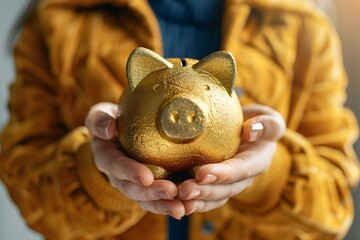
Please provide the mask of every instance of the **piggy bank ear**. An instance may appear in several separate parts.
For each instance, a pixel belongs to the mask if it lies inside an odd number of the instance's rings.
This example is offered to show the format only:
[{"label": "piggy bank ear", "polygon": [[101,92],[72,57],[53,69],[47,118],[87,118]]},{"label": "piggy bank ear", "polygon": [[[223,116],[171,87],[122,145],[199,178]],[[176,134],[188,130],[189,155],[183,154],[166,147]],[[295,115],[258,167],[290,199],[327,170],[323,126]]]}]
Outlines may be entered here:
[{"label": "piggy bank ear", "polygon": [[141,47],[134,49],[130,55],[128,60],[126,70],[129,86],[132,92],[141,81],[143,79],[149,74],[155,71],[162,69],[168,68],[172,68],[174,65],[163,58],[159,55],[148,49]]},{"label": "piggy bank ear", "polygon": [[195,69],[199,69],[207,72],[214,76],[215,78],[223,84],[230,96],[232,94],[234,87],[236,76],[236,66],[235,61],[231,53],[224,51],[220,51],[211,54],[201,60],[192,67]]}]

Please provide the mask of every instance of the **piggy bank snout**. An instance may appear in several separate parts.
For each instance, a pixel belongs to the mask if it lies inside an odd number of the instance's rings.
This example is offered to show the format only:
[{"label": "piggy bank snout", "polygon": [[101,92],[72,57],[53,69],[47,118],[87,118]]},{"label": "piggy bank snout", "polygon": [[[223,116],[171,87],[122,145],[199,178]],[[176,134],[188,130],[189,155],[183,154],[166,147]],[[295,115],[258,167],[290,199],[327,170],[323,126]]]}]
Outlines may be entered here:
[{"label": "piggy bank snout", "polygon": [[159,131],[163,137],[172,142],[188,142],[194,140],[201,135],[205,128],[206,120],[204,110],[202,106],[196,100],[189,98],[182,97],[178,97],[169,101],[160,109],[158,117],[157,126]]}]

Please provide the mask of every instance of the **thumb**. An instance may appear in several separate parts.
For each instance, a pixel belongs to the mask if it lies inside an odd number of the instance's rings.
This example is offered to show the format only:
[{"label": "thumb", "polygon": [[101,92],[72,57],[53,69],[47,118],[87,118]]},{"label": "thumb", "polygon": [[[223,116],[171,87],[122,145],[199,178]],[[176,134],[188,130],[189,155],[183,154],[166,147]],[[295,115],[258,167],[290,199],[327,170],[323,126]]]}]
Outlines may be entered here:
[{"label": "thumb", "polygon": [[284,133],[286,128],[285,122],[283,118],[280,113],[273,109],[269,107],[262,105],[253,105],[251,106],[247,106],[244,110],[244,115],[246,120],[243,125],[243,135],[247,141],[251,142],[263,140],[264,141],[276,141],[280,139]]},{"label": "thumb", "polygon": [[116,119],[117,105],[112,103],[103,102],[94,105],[89,111],[85,120],[85,124],[89,131],[92,135],[101,139],[108,140],[112,139],[116,133]]}]

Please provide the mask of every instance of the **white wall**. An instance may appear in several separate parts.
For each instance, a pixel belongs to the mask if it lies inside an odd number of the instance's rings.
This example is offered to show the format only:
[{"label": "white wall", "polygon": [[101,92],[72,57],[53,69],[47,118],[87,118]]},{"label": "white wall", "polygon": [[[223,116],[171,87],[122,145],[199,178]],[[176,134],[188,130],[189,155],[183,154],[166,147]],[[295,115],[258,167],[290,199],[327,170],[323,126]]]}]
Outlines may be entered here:
[{"label": "white wall", "polygon": [[[334,2],[337,4],[338,20],[338,27],[340,36],[342,41],[345,67],[346,67],[349,79],[348,94],[348,100],[347,104],[355,113],[360,124],[360,44],[360,0],[338,0]],[[360,240],[360,184],[354,193],[356,212],[355,220],[347,236],[347,240]],[[358,140],[355,145],[356,151],[360,159],[360,140]]]},{"label": "white wall", "polygon": [[[8,87],[14,76],[14,70],[11,56],[7,53],[6,46],[6,40],[10,27],[16,19],[18,13],[26,1],[22,0],[1,0],[0,3],[0,127],[2,127],[7,118],[6,105],[8,97]],[[13,203],[9,200],[7,191],[5,189],[2,183],[0,181],[0,240],[38,240],[42,239],[39,235],[28,229],[18,212]]]},{"label": "white wall", "polygon": [[[356,0],[338,0],[336,2],[338,13],[338,24],[340,35],[343,41],[344,59],[345,65],[347,69],[350,80],[348,92],[349,93],[348,106],[352,108],[360,120],[360,96],[359,92],[360,88],[360,26],[358,14],[360,14],[360,1]],[[7,119],[6,104],[8,96],[8,86],[13,79],[14,73],[11,56],[6,53],[6,37],[11,26],[16,18],[17,14],[21,9],[25,1],[21,0],[1,0],[0,3],[0,126],[3,126]],[[4,187],[0,182],[0,240],[37,240],[42,239],[40,236],[27,228],[17,210],[9,199]],[[356,218],[349,234],[346,239],[351,240],[360,239],[360,186],[354,194],[356,204]],[[358,141],[356,147],[358,155],[360,155],[360,141]]]}]

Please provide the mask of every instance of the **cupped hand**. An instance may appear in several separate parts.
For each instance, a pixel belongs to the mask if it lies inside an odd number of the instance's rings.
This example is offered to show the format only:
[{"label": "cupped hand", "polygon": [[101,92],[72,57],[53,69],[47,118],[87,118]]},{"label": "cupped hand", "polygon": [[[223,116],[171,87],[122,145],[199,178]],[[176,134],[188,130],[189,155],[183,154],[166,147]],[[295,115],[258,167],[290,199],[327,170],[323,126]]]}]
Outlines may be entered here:
[{"label": "cupped hand", "polygon": [[107,176],[112,186],[116,188],[125,195],[131,199],[138,202],[141,207],[146,210],[155,213],[170,215],[179,220],[185,213],[185,209],[182,201],[176,198],[178,194],[176,185],[170,181],[166,180],[155,180],[151,171],[145,166],[130,158],[121,151],[121,147],[117,138],[116,121],[117,105],[110,103],[100,103],[93,106],[88,113],[85,123],[90,132],[93,136],[92,147],[95,163],[98,169]]},{"label": "cupped hand", "polygon": [[238,194],[251,185],[255,177],[267,170],[271,163],[276,147],[276,143],[281,137],[285,130],[285,122],[281,115],[276,111],[269,107],[262,105],[252,105],[243,107],[244,121],[242,133],[242,142],[239,147],[237,153],[232,158],[216,164],[208,164],[201,167],[197,171],[194,179],[187,180],[178,186],[178,198],[181,199],[185,207],[185,216],[195,212],[205,212],[219,207],[226,203],[228,199]]}]

